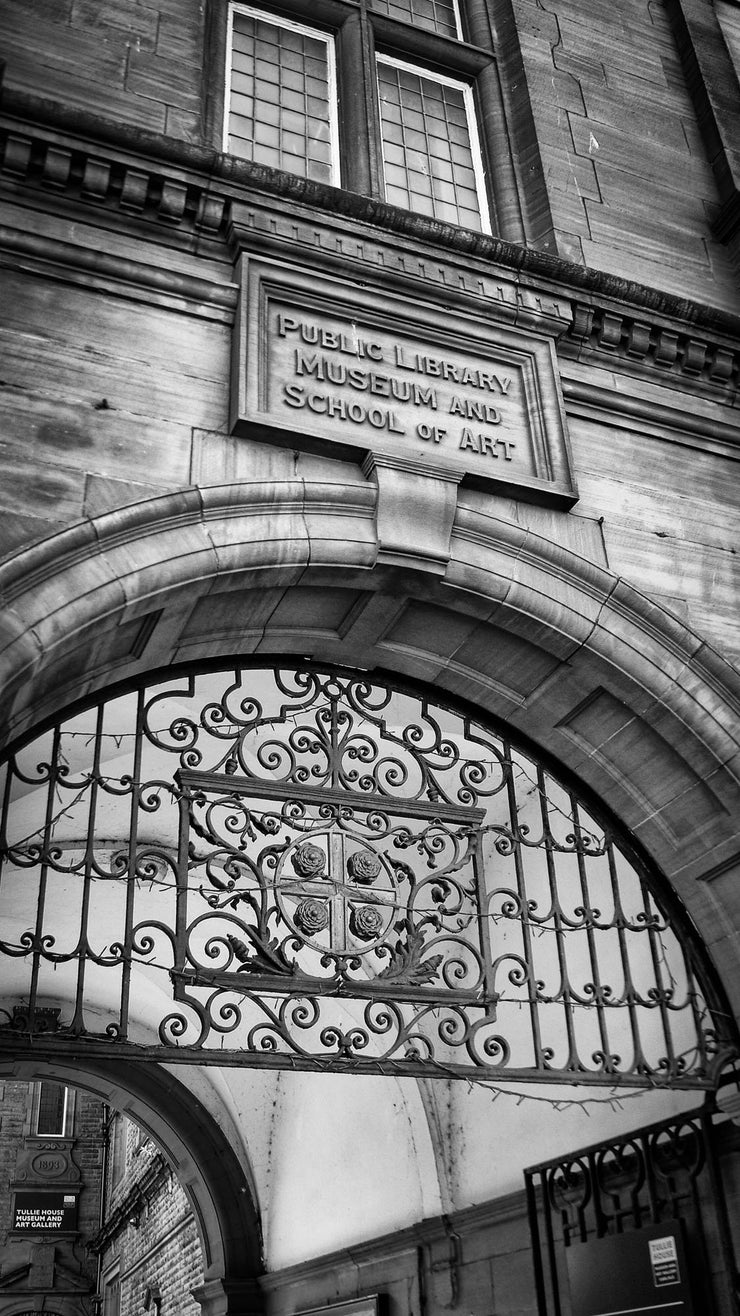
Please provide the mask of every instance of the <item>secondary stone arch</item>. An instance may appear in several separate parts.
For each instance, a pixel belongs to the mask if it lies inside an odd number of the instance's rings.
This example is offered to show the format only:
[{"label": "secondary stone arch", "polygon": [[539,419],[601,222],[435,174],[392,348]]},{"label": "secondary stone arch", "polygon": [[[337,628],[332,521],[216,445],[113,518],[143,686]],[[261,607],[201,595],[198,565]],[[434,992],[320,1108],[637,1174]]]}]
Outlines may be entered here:
[{"label": "secondary stone arch", "polygon": [[87,1059],[83,1056],[62,1054],[51,1060],[0,1058],[0,1072],[4,1078],[30,1082],[51,1079],[89,1091],[139,1124],[165,1153],[192,1207],[201,1243],[205,1280],[199,1299],[204,1316],[228,1316],[262,1309],[257,1279],[264,1269],[260,1219],[248,1165],[235,1153],[235,1141],[223,1127],[224,1110],[216,1100],[212,1103],[220,1112],[221,1124],[194,1089],[193,1075],[175,1075],[159,1064],[132,1064],[114,1056],[109,1059]]}]

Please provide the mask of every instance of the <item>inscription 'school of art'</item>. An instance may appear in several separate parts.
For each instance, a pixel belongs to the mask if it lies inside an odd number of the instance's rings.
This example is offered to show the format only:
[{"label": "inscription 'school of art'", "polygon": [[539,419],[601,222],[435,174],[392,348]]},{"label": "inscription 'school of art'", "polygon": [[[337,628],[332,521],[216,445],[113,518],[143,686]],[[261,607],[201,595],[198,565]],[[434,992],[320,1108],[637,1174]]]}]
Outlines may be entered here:
[{"label": "inscription 'school of art'", "polygon": [[308,316],[300,318],[281,310],[275,312],[270,379],[285,406],[322,416],[343,426],[368,426],[374,430],[480,456],[522,464],[533,474],[531,455],[511,435],[512,413],[521,411],[520,382],[502,368],[472,364],[465,358],[437,355],[380,334],[369,340],[359,336],[355,326],[329,327]]},{"label": "inscription 'school of art'", "polygon": [[353,450],[391,455],[418,464],[420,469],[447,467],[466,480],[509,487],[570,506],[575,499],[552,335],[545,327],[524,328],[481,318],[460,308],[411,303],[391,293],[350,286],[316,272],[283,267],[271,261],[242,257],[239,313],[234,340],[234,379],[231,426],[236,435],[281,444],[301,445],[349,459]]}]

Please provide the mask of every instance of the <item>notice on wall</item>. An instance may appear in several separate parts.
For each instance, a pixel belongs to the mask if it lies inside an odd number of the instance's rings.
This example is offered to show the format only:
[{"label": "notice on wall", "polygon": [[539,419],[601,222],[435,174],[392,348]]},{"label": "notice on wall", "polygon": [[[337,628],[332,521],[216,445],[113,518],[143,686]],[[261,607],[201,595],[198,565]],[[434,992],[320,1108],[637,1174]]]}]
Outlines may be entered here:
[{"label": "notice on wall", "polygon": [[73,1193],[49,1192],[16,1192],[13,1211],[13,1230],[25,1233],[63,1232],[77,1229],[77,1195]]},{"label": "notice on wall", "polygon": [[653,1225],[583,1242],[575,1241],[565,1249],[573,1316],[612,1316],[616,1313],[647,1313],[651,1316],[694,1316],[681,1223],[673,1219],[659,1225]]},{"label": "notice on wall", "polygon": [[243,261],[240,314],[234,344],[233,433],[347,458],[358,451],[394,454],[419,464],[452,468],[473,484],[529,489],[542,501],[573,503],[575,499],[553,344],[549,336],[460,314],[460,309],[411,305],[394,296],[375,294],[314,274],[251,258]]},{"label": "notice on wall", "polygon": [[648,1245],[653,1276],[653,1282],[656,1287],[679,1284],[681,1280],[678,1257],[677,1245],[675,1237],[670,1235],[649,1240]]}]

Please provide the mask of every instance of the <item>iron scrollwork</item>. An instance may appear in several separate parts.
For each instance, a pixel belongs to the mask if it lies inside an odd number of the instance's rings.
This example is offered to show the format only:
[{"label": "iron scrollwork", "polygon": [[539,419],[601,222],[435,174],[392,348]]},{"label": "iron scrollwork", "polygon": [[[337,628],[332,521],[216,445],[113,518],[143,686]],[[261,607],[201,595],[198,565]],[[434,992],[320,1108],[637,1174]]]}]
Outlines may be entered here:
[{"label": "iron scrollwork", "polygon": [[640,867],[607,825],[533,758],[471,716],[352,672],[244,667],[233,671],[197,671],[123,693],[67,717],[7,761],[1,837],[0,907],[6,932],[1,944],[31,1036],[49,1004],[61,1009],[58,1035],[105,1039],[179,1059],[217,1052],[220,1060],[361,1068],[601,1083],[708,1085],[729,1048],[707,976]]}]

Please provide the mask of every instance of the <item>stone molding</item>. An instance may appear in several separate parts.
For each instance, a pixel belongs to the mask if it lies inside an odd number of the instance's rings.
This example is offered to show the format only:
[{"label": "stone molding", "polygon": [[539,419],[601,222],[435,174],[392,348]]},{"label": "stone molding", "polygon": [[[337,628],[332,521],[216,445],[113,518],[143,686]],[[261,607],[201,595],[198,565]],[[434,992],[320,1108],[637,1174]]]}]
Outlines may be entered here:
[{"label": "stone molding", "polygon": [[[567,338],[584,349],[602,356],[618,357],[626,363],[636,363],[649,368],[650,376],[670,374],[674,383],[676,373],[705,385],[714,385],[725,390],[736,390],[740,381],[740,350],[734,341],[712,339],[690,327],[683,329],[675,323],[663,323],[636,316],[617,307],[593,305],[575,301],[573,305],[573,320],[567,331]],[[563,344],[561,350],[567,352],[567,346]]]},{"label": "stone molding", "polygon": [[[341,634],[305,626],[289,641],[313,658],[404,672],[503,715],[603,795],[615,794],[616,807],[666,872],[679,874],[684,885],[739,850],[734,819],[740,772],[740,675],[680,620],[611,572],[518,525],[457,505],[452,529],[449,561],[442,576],[438,560],[419,555],[411,580],[378,553],[377,487],[369,482],[287,479],[184,490],[93,518],[19,553],[0,569],[4,640],[1,659],[10,734],[20,735],[67,703],[112,681],[177,661],[183,656],[181,635],[166,618],[151,627],[151,615],[184,589],[191,601],[220,591],[336,587],[366,598],[359,621]],[[635,763],[571,733],[569,718],[590,692],[603,690],[621,706],[627,742],[647,734],[688,810],[694,793],[698,820],[693,833],[675,840],[676,797],[651,804],[649,786],[637,796],[618,786],[632,774]],[[421,622],[417,640],[385,638],[389,603],[403,610],[410,592],[434,611],[436,627],[484,624],[519,648],[523,665],[535,660],[543,674],[518,694],[498,678],[484,650],[476,660],[447,655]],[[66,653],[93,643],[97,653],[87,672],[62,677]],[[150,627],[146,645],[129,644],[121,665],[119,635]],[[269,631],[262,629],[247,646],[269,654]],[[244,629],[235,610],[232,653],[244,645]],[[369,603],[386,599],[378,614]]]},{"label": "stone molding", "polygon": [[738,459],[740,444],[740,419],[733,423],[702,414],[685,406],[680,407],[680,397],[673,398],[674,405],[656,403],[654,399],[626,393],[562,375],[561,382],[567,414],[598,418],[601,423],[631,428],[635,421],[639,422],[642,432],[664,441],[686,444]]},{"label": "stone molding", "polygon": [[381,1256],[384,1261],[423,1247],[431,1251],[441,1247],[446,1249],[452,1237],[457,1237],[461,1244],[468,1237],[524,1220],[528,1213],[525,1190],[508,1193],[495,1199],[422,1220],[405,1229],[395,1231],[277,1271],[268,1272],[260,1277],[260,1289],[267,1295],[279,1294],[281,1290],[290,1289],[304,1282],[334,1273],[346,1266],[353,1269],[371,1264]]},{"label": "stone molding", "polygon": [[721,205],[714,227],[719,239],[736,250],[740,237],[740,157],[738,153],[738,134],[740,130],[740,87],[737,73],[713,5],[701,0],[668,0],[668,8],[685,77],[697,114],[697,118],[717,184]]},{"label": "stone molding", "polygon": [[165,172],[142,161],[126,161],[77,143],[61,142],[37,133],[10,129],[5,131],[2,170],[8,177],[70,197],[84,204],[102,206],[177,227],[185,231],[201,230],[214,236],[224,230],[228,201],[226,197],[211,194],[207,187],[169,169]]},{"label": "stone molding", "polygon": [[[108,222],[157,225],[166,244],[197,234],[199,241],[212,242],[226,254],[235,202],[241,203],[237,250],[247,236],[258,249],[280,249],[301,240],[296,226],[309,232],[326,225],[326,239],[313,254],[366,275],[370,265],[380,278],[399,277],[407,291],[436,280],[444,297],[496,303],[496,313],[520,323],[549,314],[561,325],[560,351],[566,358],[591,353],[611,362],[617,355],[628,372],[681,380],[723,399],[736,392],[740,378],[740,317],[613,277],[534,249],[438,223],[382,203],[198,148],[185,148],[150,134],[105,130],[105,144],[73,135],[76,117],[55,112],[63,128],[54,127],[54,107],[41,103],[42,121],[32,122],[30,97],[4,96],[5,120],[0,173],[12,187],[42,191],[91,214],[108,215]],[[13,231],[6,227],[0,236],[0,247],[39,259],[56,260],[65,268],[86,267],[108,278],[220,305],[231,314],[234,291],[199,279]],[[360,225],[366,239],[379,250],[362,253]],[[406,245],[407,258],[397,252],[399,242]]]}]

